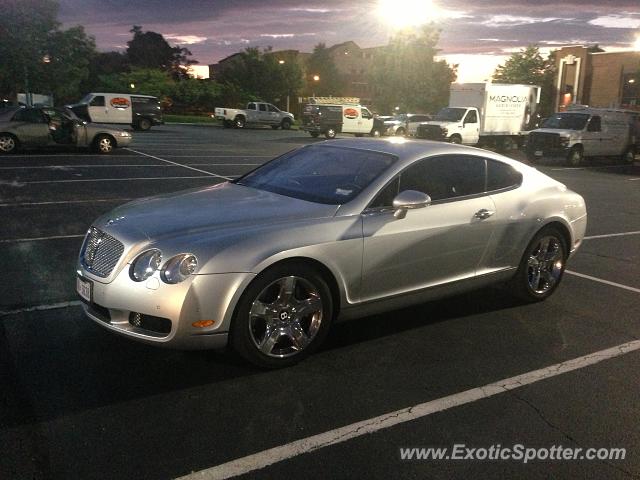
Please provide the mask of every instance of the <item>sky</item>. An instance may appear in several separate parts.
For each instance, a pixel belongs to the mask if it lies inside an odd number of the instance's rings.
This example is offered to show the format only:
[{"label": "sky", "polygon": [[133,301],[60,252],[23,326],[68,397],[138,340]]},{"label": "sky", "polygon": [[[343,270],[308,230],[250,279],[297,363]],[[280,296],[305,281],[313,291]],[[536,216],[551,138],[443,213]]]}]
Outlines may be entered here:
[{"label": "sky", "polygon": [[[66,27],[79,24],[95,37],[99,51],[123,50],[131,36],[129,31],[134,24],[163,34],[170,43],[188,48],[196,60],[205,65],[252,46],[311,51],[314,45],[323,42],[329,46],[352,39],[362,47],[385,45],[402,19],[433,22],[441,31],[439,46],[441,57],[458,66],[458,81],[482,81],[488,79],[497,65],[501,63],[512,53],[530,44],[538,44],[544,52],[567,44],[598,44],[607,51],[632,49],[640,33],[640,0],[474,0],[321,0],[60,0],[60,19]],[[406,6],[414,6],[414,11],[404,16]]]}]

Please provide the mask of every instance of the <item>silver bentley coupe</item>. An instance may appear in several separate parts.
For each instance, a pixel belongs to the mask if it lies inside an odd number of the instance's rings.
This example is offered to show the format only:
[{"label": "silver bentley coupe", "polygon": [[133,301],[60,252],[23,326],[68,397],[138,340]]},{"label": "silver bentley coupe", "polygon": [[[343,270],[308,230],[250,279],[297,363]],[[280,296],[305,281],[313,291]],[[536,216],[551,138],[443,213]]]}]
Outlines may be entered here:
[{"label": "silver bentley coupe", "polygon": [[286,367],[306,357],[322,343],[334,321],[368,315],[435,299],[491,284],[502,283],[524,301],[542,301],[551,295],[560,283],[567,261],[581,244],[588,218],[583,198],[542,173],[519,162],[488,151],[456,145],[393,138],[387,139],[347,139],[313,144],[288,152],[236,180],[181,192],[140,199],[124,205],[97,219],[88,230],[77,263],[77,289],[88,317],[113,332],[151,344],[186,349],[232,347],[247,360],[261,367]]}]

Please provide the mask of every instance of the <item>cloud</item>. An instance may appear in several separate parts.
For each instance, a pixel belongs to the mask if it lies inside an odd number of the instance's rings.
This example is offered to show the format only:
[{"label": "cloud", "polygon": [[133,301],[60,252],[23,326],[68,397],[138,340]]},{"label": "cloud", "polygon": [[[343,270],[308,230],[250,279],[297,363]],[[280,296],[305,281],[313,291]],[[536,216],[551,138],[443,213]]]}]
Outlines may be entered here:
[{"label": "cloud", "polygon": [[276,39],[283,38],[287,38],[311,36],[316,36],[316,33],[303,33],[299,34],[289,33],[280,33],[276,34],[261,34],[258,36],[265,38],[272,38]]},{"label": "cloud", "polygon": [[548,23],[563,20],[568,21],[573,19],[564,19],[557,17],[543,17],[516,16],[500,14],[501,15],[494,15],[480,23],[490,27],[509,27],[527,25],[539,23]]},{"label": "cloud", "polygon": [[587,22],[592,25],[608,28],[637,29],[640,28],[640,18],[632,18],[627,16],[615,15],[607,15],[605,16],[597,17]]},{"label": "cloud", "polygon": [[186,35],[168,34],[164,34],[165,38],[172,40],[179,44],[191,45],[205,42],[209,38],[204,36],[192,35]]}]

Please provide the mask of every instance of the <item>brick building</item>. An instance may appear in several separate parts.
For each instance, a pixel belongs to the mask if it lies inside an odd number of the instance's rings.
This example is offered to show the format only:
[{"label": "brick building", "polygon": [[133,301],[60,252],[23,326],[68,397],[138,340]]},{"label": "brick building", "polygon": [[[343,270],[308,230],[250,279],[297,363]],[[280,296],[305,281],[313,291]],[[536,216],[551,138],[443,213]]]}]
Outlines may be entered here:
[{"label": "brick building", "polygon": [[630,108],[640,110],[640,52],[631,51],[617,52],[606,52],[596,47],[576,46],[562,48],[556,51],[556,100],[555,105],[558,110],[565,109],[567,105],[574,103],[598,107]]}]

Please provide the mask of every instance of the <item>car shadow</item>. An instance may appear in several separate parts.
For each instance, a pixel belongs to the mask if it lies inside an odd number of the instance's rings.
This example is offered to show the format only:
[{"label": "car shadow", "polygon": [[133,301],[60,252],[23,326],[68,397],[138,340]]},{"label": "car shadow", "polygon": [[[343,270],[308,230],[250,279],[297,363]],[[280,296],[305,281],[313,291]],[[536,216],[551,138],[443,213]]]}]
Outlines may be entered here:
[{"label": "car shadow", "polygon": [[[0,396],[0,426],[7,427],[52,420],[71,414],[105,406],[198,387],[212,387],[245,377],[279,375],[275,372],[261,370],[248,364],[232,353],[207,351],[173,351],[137,343],[108,332],[84,318],[79,308],[34,313],[31,317],[0,322],[0,380],[3,386]],[[512,308],[519,304],[498,289],[485,289],[475,292],[366,318],[335,324],[320,351],[331,351],[421,328],[452,319]],[[313,371],[317,370],[312,356],[296,368]],[[65,335],[60,330],[60,325],[66,326]]]}]

